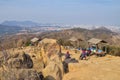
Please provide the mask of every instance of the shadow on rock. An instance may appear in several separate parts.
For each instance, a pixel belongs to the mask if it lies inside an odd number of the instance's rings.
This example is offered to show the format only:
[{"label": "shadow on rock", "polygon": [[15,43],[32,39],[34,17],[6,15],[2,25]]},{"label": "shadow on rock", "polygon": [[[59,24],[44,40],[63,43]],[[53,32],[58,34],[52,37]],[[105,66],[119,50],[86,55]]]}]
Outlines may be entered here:
[{"label": "shadow on rock", "polygon": [[69,72],[68,68],[68,64],[71,63],[79,63],[77,62],[79,61],[74,58],[67,58],[69,59],[65,59],[63,62],[64,71],[65,73]]},{"label": "shadow on rock", "polygon": [[46,76],[45,80],[57,80],[55,78],[49,75],[47,76]]}]

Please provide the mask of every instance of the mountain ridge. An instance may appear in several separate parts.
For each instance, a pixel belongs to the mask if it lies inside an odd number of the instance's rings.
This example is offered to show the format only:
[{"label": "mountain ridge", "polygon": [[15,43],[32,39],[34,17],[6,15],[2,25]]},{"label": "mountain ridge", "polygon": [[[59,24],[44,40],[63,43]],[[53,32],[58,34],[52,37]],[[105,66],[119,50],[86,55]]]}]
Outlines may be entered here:
[{"label": "mountain ridge", "polygon": [[5,21],[0,24],[4,25],[15,26],[25,27],[38,26],[41,24],[31,21]]}]

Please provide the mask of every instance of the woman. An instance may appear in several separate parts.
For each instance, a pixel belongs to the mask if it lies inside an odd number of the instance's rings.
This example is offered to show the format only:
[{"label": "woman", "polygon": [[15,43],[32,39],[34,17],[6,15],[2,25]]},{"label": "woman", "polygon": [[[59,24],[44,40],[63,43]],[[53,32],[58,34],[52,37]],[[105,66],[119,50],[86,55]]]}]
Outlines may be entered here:
[{"label": "woman", "polygon": [[86,54],[86,49],[82,49],[82,53],[80,57],[82,61],[85,57],[86,60],[87,52]]},{"label": "woman", "polygon": [[67,59],[70,58],[70,55],[68,50],[66,54],[65,55],[66,60]]}]

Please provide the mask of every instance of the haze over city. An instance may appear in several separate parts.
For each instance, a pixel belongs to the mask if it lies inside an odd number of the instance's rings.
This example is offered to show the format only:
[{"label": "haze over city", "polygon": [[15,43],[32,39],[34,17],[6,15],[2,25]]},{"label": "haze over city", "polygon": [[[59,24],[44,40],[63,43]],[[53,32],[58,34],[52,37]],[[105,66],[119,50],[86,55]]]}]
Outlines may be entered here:
[{"label": "haze over city", "polygon": [[26,21],[27,20],[33,21],[41,23],[50,23],[67,24],[79,24],[96,25],[108,25],[119,26],[120,24],[120,1],[118,0],[0,0],[0,23],[6,20]]}]

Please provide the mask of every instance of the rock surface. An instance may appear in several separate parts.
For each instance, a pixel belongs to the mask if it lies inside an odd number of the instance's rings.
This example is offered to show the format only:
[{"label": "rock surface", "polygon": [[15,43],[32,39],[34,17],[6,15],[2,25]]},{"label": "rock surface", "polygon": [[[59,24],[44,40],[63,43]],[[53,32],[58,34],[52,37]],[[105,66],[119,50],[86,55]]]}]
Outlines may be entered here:
[{"label": "rock surface", "polygon": [[9,69],[6,71],[2,71],[0,75],[0,80],[40,80],[39,74],[34,70],[30,69]]},{"label": "rock surface", "polygon": [[63,78],[62,73],[62,72],[60,68],[55,62],[51,61],[43,71],[43,74],[45,78],[45,80],[62,80],[62,76]]},{"label": "rock surface", "polygon": [[33,62],[31,58],[28,54],[24,53],[18,53],[20,54],[13,55],[8,61],[8,65],[12,68],[20,68],[18,69],[23,68],[28,68],[26,69],[31,68],[33,67]]}]

